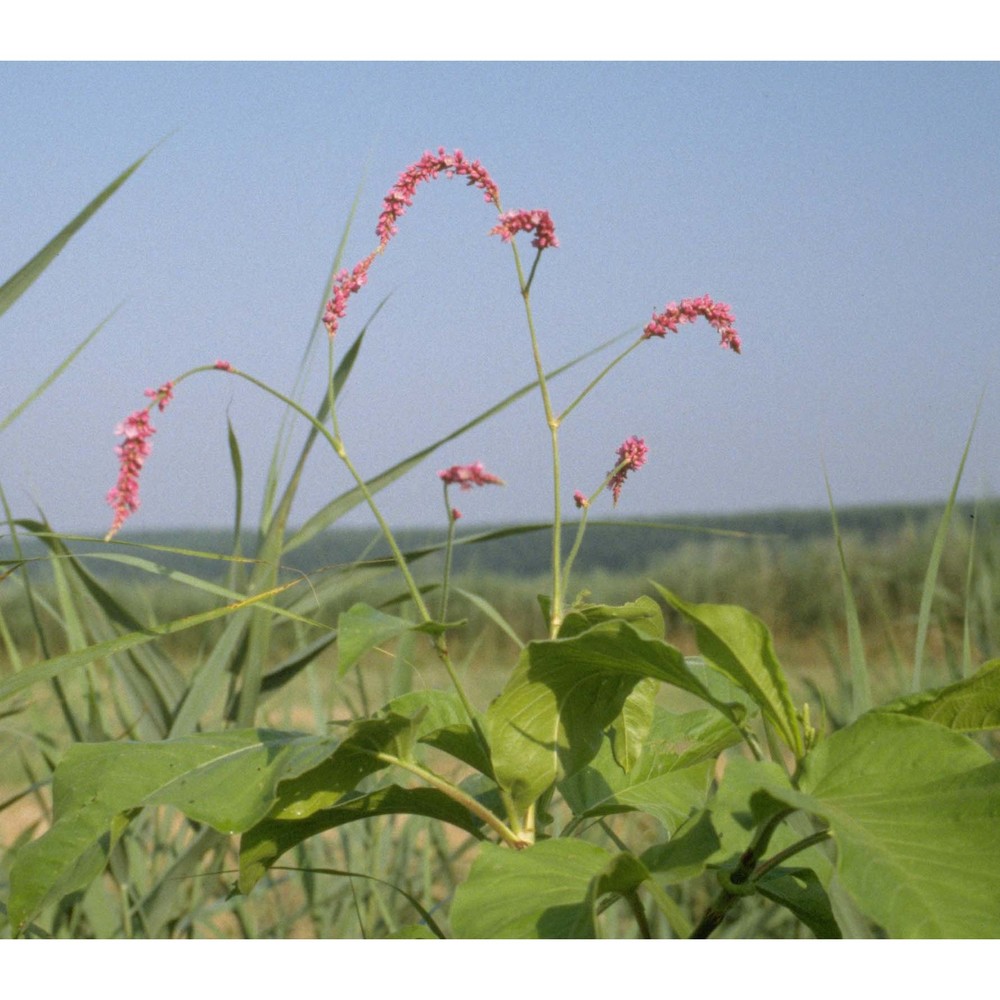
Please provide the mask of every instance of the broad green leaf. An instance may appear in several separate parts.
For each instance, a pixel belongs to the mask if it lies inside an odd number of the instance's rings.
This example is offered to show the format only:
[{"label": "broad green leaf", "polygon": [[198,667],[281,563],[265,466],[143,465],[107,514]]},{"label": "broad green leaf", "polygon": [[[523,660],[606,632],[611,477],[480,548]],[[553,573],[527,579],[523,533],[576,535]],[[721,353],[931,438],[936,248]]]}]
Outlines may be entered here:
[{"label": "broad green leaf", "polygon": [[[824,819],[833,833],[840,881],[860,910],[894,938],[971,938],[1000,936],[1000,763],[969,738],[923,719],[872,711],[831,736],[807,756],[798,792],[788,786],[787,779],[763,768],[747,769],[741,781],[744,785],[756,778],[765,795]],[[717,829],[721,817],[712,814]]]},{"label": "broad green leaf", "polygon": [[633,602],[618,606],[587,604],[572,608],[566,615],[559,631],[559,638],[569,638],[601,622],[619,620],[630,622],[638,632],[653,638],[663,639],[665,634],[665,627],[662,613],[658,604],[649,596],[643,596]]},{"label": "broad green leaf", "polygon": [[679,715],[658,710],[641,755],[630,772],[626,775],[613,757],[611,742],[606,740],[590,764],[559,784],[560,791],[577,818],[628,811],[642,811],[657,818],[671,835],[696,810],[705,806],[715,758],[724,748],[738,742],[741,734],[715,711],[705,710]]},{"label": "broad green leaf", "polygon": [[485,775],[492,777],[492,765],[480,739],[469,723],[465,708],[455,692],[429,689],[409,692],[394,699],[386,706],[386,710],[411,718],[414,722],[413,736],[414,740],[445,752]]},{"label": "broad green leaf", "polygon": [[358,720],[349,727],[343,739],[326,758],[309,769],[302,769],[281,784],[268,818],[280,820],[303,820],[322,809],[330,808],[355,788],[362,779],[388,766],[390,762],[384,755],[401,759],[409,756],[413,740],[414,720],[387,712],[384,716]]},{"label": "broad green leaf", "polygon": [[319,811],[300,821],[264,819],[241,836],[239,890],[247,894],[275,861],[288,850],[310,837],[345,824],[380,815],[422,815],[448,823],[482,840],[482,823],[467,810],[442,792],[432,788],[407,789],[396,785],[389,785],[365,795],[341,801],[337,806]]},{"label": "broad green leaf", "polygon": [[388,615],[362,603],[356,603],[347,611],[341,614],[338,619],[338,668],[341,676],[360,659],[363,654],[382,643],[397,637],[414,628],[414,623],[397,617]]},{"label": "broad green leaf", "polygon": [[643,678],[636,685],[626,698],[619,716],[614,720],[611,727],[612,747],[615,761],[626,774],[631,771],[643,750],[653,722],[656,695],[660,687],[659,681],[654,678]]},{"label": "broad green leaf", "polygon": [[520,852],[484,843],[467,880],[457,888],[451,914],[452,927],[457,937],[481,939],[570,938],[592,938],[598,936],[594,909],[599,898],[609,892],[630,892],[648,876],[644,867],[630,855],[613,855],[598,846],[579,840],[560,838],[540,842]]},{"label": "broad green leaf", "polygon": [[1000,658],[985,663],[973,676],[947,686],[908,696],[879,707],[876,711],[898,713],[924,719],[954,730],[968,732],[1000,728]]},{"label": "broad green leaf", "polygon": [[655,845],[644,852],[640,859],[649,871],[665,875],[668,882],[678,882],[698,875],[705,870],[710,860],[718,855],[721,847],[719,836],[713,825],[711,813],[707,810],[701,810],[685,822],[666,843]]},{"label": "broad green leaf", "polygon": [[843,936],[834,916],[828,896],[815,872],[807,868],[791,868],[777,867],[755,882],[756,889],[764,897],[786,908],[799,919],[820,939],[838,939]]},{"label": "broad green leaf", "polygon": [[419,741],[438,730],[469,723],[468,717],[460,699],[456,693],[450,690],[422,689],[407,692],[391,700],[384,710],[414,720],[413,738]]},{"label": "broad green leaf", "polygon": [[32,284],[63,249],[70,240],[98,210],[131,176],[152,152],[151,148],[148,152],[138,159],[106,187],[70,222],[54,237],[29,261],[0,287],[0,316],[4,313]]},{"label": "broad green leaf", "polygon": [[745,609],[734,605],[688,604],[661,586],[656,585],[663,598],[694,625],[699,651],[718,669],[725,673],[751,695],[797,758],[803,757],[804,747],[801,732],[784,674],[774,653],[770,632],[762,622]]},{"label": "broad green leaf", "polygon": [[532,642],[522,651],[519,663],[503,692],[489,708],[484,720],[497,780],[520,808],[526,808],[556,780],[576,773],[598,753],[605,729],[619,716],[626,699],[640,679],[648,677],[676,685],[717,706],[724,714],[731,714],[730,707],[717,702],[687,668],[682,653],[662,641],[643,636],[628,622],[611,619],[570,638]]},{"label": "broad green leaf", "polygon": [[1000,936],[1000,763],[968,738],[921,719],[872,712],[827,739],[809,757],[801,784],[802,792],[812,800],[814,811],[828,820],[838,845],[838,867],[843,883],[862,910],[895,937],[987,938]]},{"label": "broad green leaf", "polygon": [[106,743],[73,745],[54,774],[53,799],[55,822],[45,835],[20,849],[11,871],[10,910],[15,927],[22,927],[57,891],[60,896],[83,887],[99,872],[129,813],[144,805],[173,805],[191,818],[228,833],[243,831],[262,819],[274,801],[276,787],[281,779],[311,767],[335,748],[335,739],[263,730],[234,730],[156,743]]}]

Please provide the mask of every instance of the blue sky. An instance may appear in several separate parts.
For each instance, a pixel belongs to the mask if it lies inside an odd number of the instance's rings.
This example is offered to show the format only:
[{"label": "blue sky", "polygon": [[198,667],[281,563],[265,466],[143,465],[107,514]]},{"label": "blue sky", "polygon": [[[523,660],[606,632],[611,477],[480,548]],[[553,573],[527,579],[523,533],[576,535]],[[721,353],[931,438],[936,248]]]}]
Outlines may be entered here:
[{"label": "blue sky", "polygon": [[[543,255],[532,295],[544,360],[550,368],[617,334],[639,329],[670,300],[707,293],[732,305],[745,349],[740,358],[722,350],[704,322],[643,345],[567,421],[562,432],[566,510],[574,488],[595,489],[624,437],[644,436],[650,460],[625,486],[616,518],[825,506],[824,463],[838,505],[944,499],[951,486],[980,396],[986,393],[965,473],[963,496],[996,495],[1000,452],[998,289],[1000,268],[1000,67],[995,63],[560,62],[556,63],[9,63],[0,64],[0,281],[11,275],[130,161],[170,135],[0,323],[3,352],[0,419],[117,306],[101,335],[40,401],[0,435],[0,482],[17,515],[34,516],[36,502],[59,530],[104,533],[112,515],[103,498],[116,476],[114,425],[143,402],[142,390],[220,356],[285,392],[292,387],[355,192],[361,191],[344,263],[352,264],[373,249],[381,199],[404,167],[440,144],[481,160],[499,184],[505,208],[548,208],[562,246]],[[487,234],[496,216],[478,192],[440,180],[424,186],[341,328],[345,345],[386,295],[342,404],[344,438],[360,469],[371,475],[442,435],[533,377],[530,349],[509,249]],[[248,515],[254,517],[281,410],[251,387],[215,373],[187,381],[162,416],[142,484],[142,508],[125,529],[231,523],[233,492],[226,441],[228,417],[244,449]],[[433,524],[441,519],[438,468],[480,460],[508,484],[460,499],[468,523],[546,518],[550,512],[547,436],[538,399],[532,397],[436,454],[385,496],[385,510],[396,523]],[[300,521],[350,483],[327,454],[317,454],[292,519]],[[597,369],[593,363],[553,383],[556,400],[566,403]],[[318,399],[325,370],[322,355],[309,379],[306,400]]]}]

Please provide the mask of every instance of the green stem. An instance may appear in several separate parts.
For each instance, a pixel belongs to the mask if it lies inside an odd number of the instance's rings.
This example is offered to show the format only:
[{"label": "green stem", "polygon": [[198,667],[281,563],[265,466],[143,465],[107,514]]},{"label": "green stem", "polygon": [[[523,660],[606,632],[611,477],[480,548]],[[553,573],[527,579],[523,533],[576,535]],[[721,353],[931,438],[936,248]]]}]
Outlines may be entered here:
[{"label": "green stem", "polygon": [[581,392],[562,412],[558,418],[561,423],[582,401],[610,372],[616,366],[643,342],[647,338],[641,337],[610,362]]},{"label": "green stem", "polygon": [[712,902],[701,920],[689,936],[694,939],[708,938],[721,924],[727,913],[744,894],[752,894],[752,889],[748,885],[751,881],[759,859],[766,850],[771,837],[781,822],[796,810],[786,809],[779,812],[766,821],[756,833],[749,847],[740,857],[736,867],[727,878],[728,885],[722,881],[722,873],[720,872],[721,891]]},{"label": "green stem", "polygon": [[456,525],[456,519],[449,504],[448,493],[448,484],[444,483],[444,503],[448,527],[446,541],[441,600],[439,618],[441,622],[446,621],[447,608],[449,596],[454,537]]},{"label": "green stem", "polygon": [[529,279],[525,279],[515,240],[511,243],[520,288],[525,308],[535,366],[547,425],[550,432],[553,470],[553,522],[552,545],[552,593],[550,611],[550,636],[555,639],[561,624],[563,612],[563,593],[561,569],[560,461],[558,439],[559,418],[555,415],[541,358],[538,339],[534,324],[530,301],[530,287],[542,250],[538,251]]},{"label": "green stem", "polygon": [[408,771],[464,807],[497,833],[503,842],[516,849],[520,849],[527,846],[524,840],[490,810],[460,788],[414,762],[405,760],[390,754],[381,752],[374,755],[376,758],[388,764],[397,766]]}]

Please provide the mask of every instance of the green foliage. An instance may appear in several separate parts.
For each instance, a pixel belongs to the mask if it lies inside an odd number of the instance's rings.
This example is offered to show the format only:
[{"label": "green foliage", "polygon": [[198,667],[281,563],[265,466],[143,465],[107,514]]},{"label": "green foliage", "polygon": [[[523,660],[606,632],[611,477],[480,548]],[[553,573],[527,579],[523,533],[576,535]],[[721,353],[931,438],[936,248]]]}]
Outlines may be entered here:
[{"label": "green foliage", "polygon": [[522,851],[513,852],[485,844],[467,879],[457,890],[451,918],[456,935],[461,938],[598,938],[597,903],[608,893],[633,892],[648,876],[640,861],[627,854],[614,855],[598,846],[577,840],[560,839],[541,842]]},{"label": "green foliage", "polygon": [[[20,832],[0,870],[10,933],[26,936],[198,936],[224,919],[246,936],[287,936],[304,919],[325,936],[511,938],[704,937],[750,929],[817,936],[1000,937],[1000,768],[991,741],[1000,721],[1000,659],[972,671],[974,617],[979,650],[991,648],[1000,550],[967,534],[949,566],[959,474],[935,531],[923,524],[925,569],[882,538],[882,557],[898,572],[857,577],[857,523],[834,513],[835,555],[810,536],[795,550],[775,547],[769,523],[715,525],[709,542],[676,544],[664,580],[685,580],[685,599],[658,583],[619,580],[599,602],[566,599],[568,565],[587,566],[576,545],[564,563],[560,505],[551,525],[519,525],[456,538],[446,491],[447,530],[403,544],[382,517],[375,496],[438,449],[536,389],[541,393],[558,481],[558,428],[587,393],[638,345],[625,349],[560,414],[553,405],[548,383],[577,364],[543,370],[528,296],[539,258],[527,274],[513,248],[538,378],[453,431],[367,479],[353,465],[336,413],[339,396],[359,364],[365,326],[338,362],[316,316],[295,395],[285,396],[244,372],[228,373],[284,402],[288,415],[273,448],[257,532],[244,531],[244,457],[235,426],[226,424],[237,502],[227,551],[189,544],[146,545],[144,553],[62,536],[41,519],[16,518],[1,494],[12,553],[3,566],[20,604],[0,603],[0,642],[12,669],[0,682],[0,732],[15,749],[24,787],[0,799],[0,812],[37,797],[42,835]],[[862,641],[863,607],[855,590],[868,591],[868,607],[920,606],[911,675],[920,682],[938,596],[945,647],[956,606],[963,617],[962,649],[945,684],[878,701]],[[839,673],[816,713],[798,705],[758,605],[781,594],[786,635],[828,625],[834,614],[822,603],[839,582],[846,608],[851,669]],[[543,597],[532,582],[518,595],[502,577],[493,594],[452,587],[451,562],[465,554],[535,550],[542,531],[552,544]],[[289,518],[315,445],[328,445],[354,483],[293,528]],[[21,294],[74,233],[138,166],[137,161],[0,290],[0,312]],[[361,503],[369,505],[383,546],[330,555],[328,527]],[[327,386],[310,410],[299,392],[323,342],[328,348]],[[427,594],[464,602],[473,624],[432,617]],[[666,641],[668,626],[690,626],[697,657]],[[476,655],[484,622],[500,637],[495,653]],[[442,584],[416,579],[415,567],[444,564]],[[659,538],[690,532],[691,525],[641,525]],[[293,419],[308,429],[297,454],[290,451]],[[0,431],[50,383],[61,367],[0,424]],[[648,568],[651,546],[637,545],[636,568]],[[278,704],[287,722],[266,721]]]}]

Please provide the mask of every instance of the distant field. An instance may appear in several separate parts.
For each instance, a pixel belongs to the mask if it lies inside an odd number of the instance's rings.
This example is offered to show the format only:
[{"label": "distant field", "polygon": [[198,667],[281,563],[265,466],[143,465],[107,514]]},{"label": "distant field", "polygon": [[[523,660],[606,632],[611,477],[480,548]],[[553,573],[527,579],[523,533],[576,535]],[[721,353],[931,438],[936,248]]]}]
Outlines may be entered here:
[{"label": "distant field", "polygon": [[[766,621],[780,646],[812,668],[827,668],[843,655],[844,610],[837,552],[829,511],[777,511],[712,517],[592,523],[574,569],[569,591],[589,590],[592,599],[613,603],[653,593],[652,579],[692,601],[741,604]],[[840,531],[862,623],[874,662],[905,661],[941,507],[934,505],[889,505],[838,510]],[[931,650],[946,664],[956,656],[966,611],[978,661],[1000,655],[1000,503],[992,502],[956,507],[938,576]],[[486,600],[525,640],[542,634],[537,595],[546,590],[548,550],[545,526],[507,525],[467,532],[455,555],[456,585]],[[383,550],[374,531],[337,528],[283,558],[284,579],[303,574],[315,582],[359,562],[370,570],[356,574],[357,584],[334,603],[312,609],[314,617],[332,624],[352,600],[391,601],[400,589],[394,573],[378,566]],[[179,571],[223,579],[232,566],[144,546],[222,554],[232,551],[231,531],[132,532],[124,548],[77,541],[72,547],[77,553],[118,551],[139,556]],[[211,607],[212,599],[181,584],[91,558],[84,565],[112,591],[122,592],[159,621]],[[457,594],[451,610],[470,621],[453,639],[454,649],[506,660],[515,648],[484,612]],[[440,533],[409,529],[397,535],[420,580],[433,587],[440,579]],[[14,641],[22,632],[25,594],[13,576],[0,590],[0,608]],[[204,637],[185,634],[171,641],[179,651]],[[33,575],[44,594],[47,569],[40,564]],[[242,552],[254,552],[254,538],[247,533],[241,541]],[[11,543],[0,540],[2,558],[11,558]],[[42,555],[36,542],[24,555]],[[56,629],[50,640],[56,650],[61,640]],[[10,662],[0,648],[0,670]]]}]

